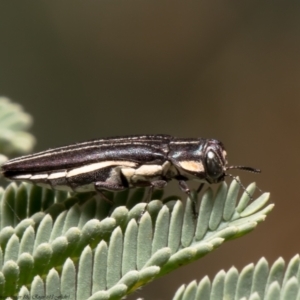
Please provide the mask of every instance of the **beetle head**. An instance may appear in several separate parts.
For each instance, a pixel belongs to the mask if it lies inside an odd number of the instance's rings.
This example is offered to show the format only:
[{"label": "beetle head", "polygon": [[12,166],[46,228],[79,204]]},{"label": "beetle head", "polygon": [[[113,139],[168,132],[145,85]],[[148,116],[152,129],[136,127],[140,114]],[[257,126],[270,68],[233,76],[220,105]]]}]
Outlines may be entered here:
[{"label": "beetle head", "polygon": [[250,167],[244,166],[227,166],[226,155],[227,154],[222,143],[216,140],[210,140],[205,150],[204,161],[206,169],[207,176],[206,180],[210,183],[216,183],[220,182],[224,180],[225,176],[231,177],[236,180],[236,177],[226,172],[228,170],[233,169],[237,169],[257,173],[262,172],[258,169]]}]

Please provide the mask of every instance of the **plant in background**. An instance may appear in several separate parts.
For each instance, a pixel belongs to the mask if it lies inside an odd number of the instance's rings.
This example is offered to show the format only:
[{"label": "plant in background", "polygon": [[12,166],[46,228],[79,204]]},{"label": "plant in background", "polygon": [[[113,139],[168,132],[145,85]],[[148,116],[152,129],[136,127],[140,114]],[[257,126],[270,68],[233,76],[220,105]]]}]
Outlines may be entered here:
[{"label": "plant in background", "polygon": [[[250,184],[238,200],[240,185],[234,180],[229,187],[223,182],[215,194],[209,187],[202,196],[197,220],[193,217],[192,206],[197,196],[194,192],[184,206],[182,202],[174,197],[164,198],[162,191],[155,191],[144,215],[145,203],[142,202],[145,192],[144,188],[116,193],[107,193],[107,197],[113,200],[113,206],[103,200],[100,195],[89,193],[75,194],[50,190],[24,183],[17,185],[13,183],[0,190],[0,299],[27,299],[31,296],[41,299],[120,299],[153,280],[202,257],[221,245],[225,241],[242,236],[255,228],[273,208],[273,204],[267,204],[269,196],[266,192],[250,203],[250,196],[254,194],[256,184]],[[226,273],[221,270],[211,282],[206,276],[198,285],[195,281],[179,288],[173,299],[299,299],[299,257],[295,256],[291,261],[285,272],[283,259],[276,261],[270,269],[265,259],[261,259],[256,266],[250,264],[239,273],[234,267]],[[35,139],[25,131],[31,123],[31,118],[17,105],[13,104],[4,98],[0,98],[0,152],[8,156],[17,153],[31,151]]]}]

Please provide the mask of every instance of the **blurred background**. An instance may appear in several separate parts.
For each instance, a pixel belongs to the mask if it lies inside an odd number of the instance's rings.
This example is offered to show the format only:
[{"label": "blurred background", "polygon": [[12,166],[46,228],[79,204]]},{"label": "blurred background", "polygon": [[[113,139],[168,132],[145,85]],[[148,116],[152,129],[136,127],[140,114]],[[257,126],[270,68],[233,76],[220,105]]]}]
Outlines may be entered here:
[{"label": "blurred background", "polygon": [[[181,137],[212,137],[222,140],[227,148],[229,164],[241,164],[261,168],[264,172],[260,175],[235,171],[246,185],[255,180],[262,191],[271,191],[271,200],[276,206],[267,219],[252,233],[240,239],[226,243],[217,250],[200,260],[160,279],[141,290],[133,299],[140,297],[147,299],[170,299],[180,284],[208,275],[212,278],[221,268],[227,270],[233,265],[240,268],[265,256],[271,263],[280,256],[287,260],[299,252],[300,214],[299,192],[296,188],[300,181],[300,17],[300,1],[294,1],[159,1],[73,1],[75,0],[30,2],[2,1],[0,5],[0,94],[20,103],[35,118],[32,131],[37,138],[36,151],[95,138],[118,135],[149,133],[165,133]],[[171,184],[171,190],[179,194],[176,184]]]}]

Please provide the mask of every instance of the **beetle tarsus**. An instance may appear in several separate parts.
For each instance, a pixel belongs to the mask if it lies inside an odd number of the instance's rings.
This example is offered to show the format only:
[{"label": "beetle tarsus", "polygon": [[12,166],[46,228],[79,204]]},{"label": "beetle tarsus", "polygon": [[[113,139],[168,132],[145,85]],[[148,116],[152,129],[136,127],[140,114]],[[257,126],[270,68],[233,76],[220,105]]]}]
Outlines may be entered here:
[{"label": "beetle tarsus", "polygon": [[190,194],[190,190],[186,182],[187,181],[181,180],[179,180],[179,187],[181,191],[185,193],[189,196]]}]

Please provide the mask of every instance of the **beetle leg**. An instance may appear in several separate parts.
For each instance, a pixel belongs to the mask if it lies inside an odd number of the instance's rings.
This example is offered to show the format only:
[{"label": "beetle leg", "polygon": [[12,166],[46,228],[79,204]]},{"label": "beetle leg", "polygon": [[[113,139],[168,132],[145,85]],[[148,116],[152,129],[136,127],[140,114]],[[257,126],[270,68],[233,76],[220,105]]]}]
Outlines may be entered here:
[{"label": "beetle leg", "polygon": [[189,196],[190,194],[190,190],[186,182],[187,181],[181,180],[178,181],[180,190],[185,193]]},{"label": "beetle leg", "polygon": [[143,211],[142,212],[139,218],[139,222],[143,214],[147,211],[148,205],[149,201],[150,202],[153,192],[154,188],[161,189],[162,189],[166,186],[167,182],[168,181],[162,180],[156,180],[151,182],[149,187],[146,199],[146,204]]},{"label": "beetle leg", "polygon": [[155,180],[157,181],[152,181],[149,188],[148,193],[148,195],[146,201],[147,203],[150,202],[152,195],[153,191],[155,188],[158,189],[162,189],[167,185],[167,181],[163,180]]},{"label": "beetle leg", "polygon": [[[168,181],[162,180],[155,180],[157,181],[152,181],[150,184],[150,186],[148,190],[148,194],[145,202],[146,202],[148,206],[149,201],[150,202],[152,195],[153,191],[156,187],[158,189],[162,189],[166,186],[167,182]],[[145,209],[146,211],[146,208]]]},{"label": "beetle leg", "polygon": [[118,183],[114,182],[95,182],[94,185],[96,190],[99,191],[104,190],[117,191],[121,191],[126,189],[127,188]]},{"label": "beetle leg", "polygon": [[198,195],[200,193],[204,185],[204,183],[201,183],[196,191]]},{"label": "beetle leg", "polygon": [[[177,181],[179,182],[179,186],[180,190],[187,194],[189,196],[191,195],[190,190],[186,182],[187,181],[181,180]],[[198,215],[196,208],[196,203],[197,205],[195,197],[191,197],[192,203],[192,210],[194,218],[196,219]]]},{"label": "beetle leg", "polygon": [[167,181],[163,180],[156,180],[151,182],[151,187],[159,189],[163,189],[167,184]]},{"label": "beetle leg", "polygon": [[103,198],[103,199],[111,204],[113,204],[113,201],[112,201],[105,196],[103,192],[104,190],[115,191],[121,191],[126,189],[127,188],[116,182],[95,182],[94,185],[95,189]]}]

